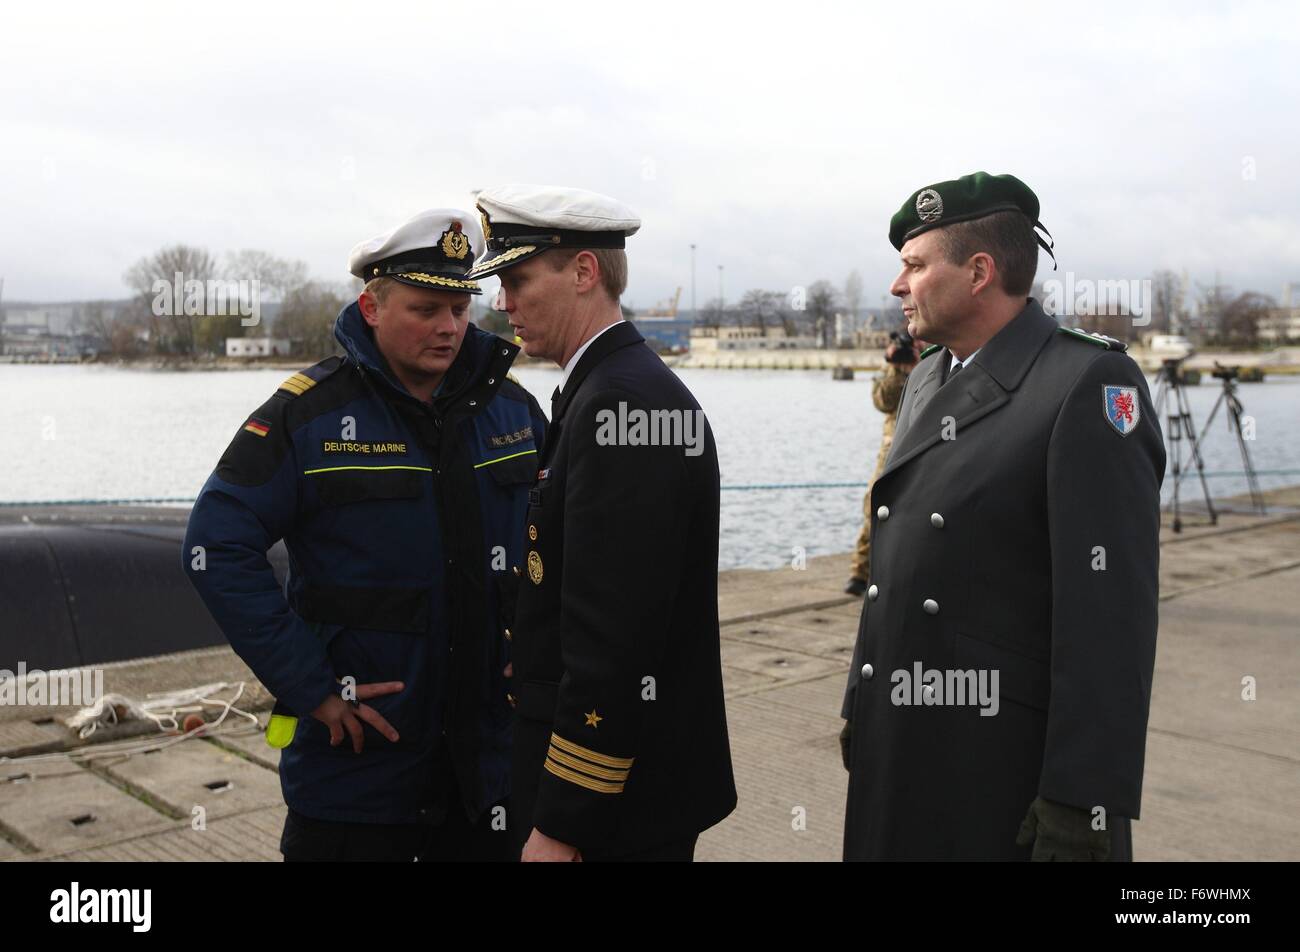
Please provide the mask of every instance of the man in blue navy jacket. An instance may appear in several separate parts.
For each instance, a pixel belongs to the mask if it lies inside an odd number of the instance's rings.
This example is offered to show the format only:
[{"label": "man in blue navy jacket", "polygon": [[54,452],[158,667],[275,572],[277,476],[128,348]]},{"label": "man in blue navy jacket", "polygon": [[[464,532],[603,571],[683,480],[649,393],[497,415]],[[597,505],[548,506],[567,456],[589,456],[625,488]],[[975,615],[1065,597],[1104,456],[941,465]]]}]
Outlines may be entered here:
[{"label": "man in blue navy jacket", "polygon": [[[473,215],[437,208],[354,248],[349,269],[368,283],[361,296],[339,314],[334,333],[346,352],[291,376],[241,427],[193,507],[183,553],[188,575],[234,648],[277,700],[267,741],[283,748],[280,773],[288,813],[280,847],[287,860],[506,859],[512,837],[506,829],[511,729],[509,631],[527,504],[547,421],[534,399],[506,373],[519,349],[469,323],[469,297],[481,290],[466,274],[483,247],[480,228]],[[265,553],[283,538],[291,570],[282,590]]]}]

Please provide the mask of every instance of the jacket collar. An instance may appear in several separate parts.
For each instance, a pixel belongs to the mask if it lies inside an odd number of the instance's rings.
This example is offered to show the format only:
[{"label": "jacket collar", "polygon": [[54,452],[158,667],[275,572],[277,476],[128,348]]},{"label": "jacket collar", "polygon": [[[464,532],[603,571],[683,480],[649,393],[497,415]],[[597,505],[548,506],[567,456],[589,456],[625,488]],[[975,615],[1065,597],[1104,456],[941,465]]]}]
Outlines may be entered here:
[{"label": "jacket collar", "polygon": [[979,365],[1006,390],[1011,391],[1017,388],[1044,344],[1058,328],[1056,320],[1046,314],[1036,299],[1030,298],[1020,313],[980,349],[970,366]]},{"label": "jacket collar", "polygon": [[558,421],[592,369],[613,352],[627,346],[641,343],[645,340],[630,322],[622,321],[612,326],[592,342],[571,372],[564,385],[563,391],[554,399],[552,409],[553,422]]},{"label": "jacket collar", "polygon": [[950,439],[975,420],[998,409],[1010,399],[1009,394],[1019,386],[1041,350],[1057,329],[1056,321],[1044,313],[1037,301],[1030,299],[1023,310],[983,346],[975,357],[951,383],[946,383],[952,355],[945,347],[913,372],[925,375],[908,396],[906,428],[899,432],[882,477],[944,440]]}]

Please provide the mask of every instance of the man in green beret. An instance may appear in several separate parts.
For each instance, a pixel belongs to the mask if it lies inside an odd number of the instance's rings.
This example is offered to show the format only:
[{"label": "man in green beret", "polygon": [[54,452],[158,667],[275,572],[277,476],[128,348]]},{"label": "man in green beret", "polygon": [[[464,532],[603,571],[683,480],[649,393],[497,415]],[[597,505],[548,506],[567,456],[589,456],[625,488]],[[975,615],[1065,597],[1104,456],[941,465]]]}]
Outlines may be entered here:
[{"label": "man in green beret", "polygon": [[1061,327],[1030,295],[1040,245],[1037,197],[1016,177],[980,172],[913,192],[891,222],[890,241],[901,253],[902,269],[890,291],[900,299],[913,336],[933,341],[909,377],[887,466],[872,487],[871,572],[842,712],[850,774],[844,841],[845,859],[1130,860],[1130,820],[1138,817],[1157,622],[1159,495],[1165,464],[1163,442],[1144,377],[1121,343]]}]

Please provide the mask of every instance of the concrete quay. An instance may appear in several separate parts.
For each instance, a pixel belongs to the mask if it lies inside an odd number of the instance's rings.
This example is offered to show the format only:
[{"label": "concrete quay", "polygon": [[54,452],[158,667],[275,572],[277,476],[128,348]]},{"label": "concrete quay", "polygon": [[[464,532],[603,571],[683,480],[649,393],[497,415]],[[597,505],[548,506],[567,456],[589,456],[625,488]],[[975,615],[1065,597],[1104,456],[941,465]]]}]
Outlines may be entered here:
[{"label": "concrete quay", "polygon": [[[1133,826],[1138,860],[1300,860],[1300,631],[1300,487],[1269,493],[1270,516],[1225,512],[1217,527],[1193,527],[1162,537],[1160,633],[1148,741],[1142,820]],[[265,745],[257,729],[230,715],[217,735],[178,740],[136,723],[98,732],[87,745],[61,723],[71,708],[0,705],[0,860],[275,861],[284,813],[276,772],[279,753]],[[805,570],[734,570],[720,575],[722,649],[733,757],[740,799],[738,811],[701,837],[698,859],[719,861],[833,861],[839,859],[846,781],[838,751],[839,708],[861,604],[842,592],[848,556],[812,558]],[[152,692],[245,682],[237,707],[254,712],[264,727],[270,699],[241,661],[225,646],[104,665],[105,690],[139,699]],[[1247,675],[1257,679],[1257,699],[1242,701],[1241,682]],[[155,753],[122,748],[171,741]],[[205,829],[194,829],[195,807],[203,807]],[[797,812],[806,817],[805,829],[792,822]]]}]

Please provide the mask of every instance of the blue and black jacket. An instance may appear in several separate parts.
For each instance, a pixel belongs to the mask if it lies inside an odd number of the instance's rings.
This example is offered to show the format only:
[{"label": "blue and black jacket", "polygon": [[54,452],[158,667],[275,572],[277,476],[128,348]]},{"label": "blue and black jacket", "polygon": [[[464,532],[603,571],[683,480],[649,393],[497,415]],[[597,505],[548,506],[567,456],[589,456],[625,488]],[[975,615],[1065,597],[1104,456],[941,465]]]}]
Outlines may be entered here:
[{"label": "blue and black jacket", "polygon": [[[536,400],[506,374],[519,348],[472,326],[431,404],[415,399],[389,371],[355,302],[336,319],[335,335],[347,352],[294,375],[243,424],[195,502],[184,545],[185,570],[232,645],[278,702],[300,718],[292,742],[283,752],[280,771],[284,797],[290,809],[323,820],[383,823],[437,822],[444,813],[450,768],[471,819],[508,794],[511,708],[506,677],[516,568],[522,562],[523,524],[546,422]],[[401,735],[393,744],[366,724],[364,751],[355,755],[349,742],[330,747],[328,728],[309,715],[350,675],[357,684],[401,680],[402,692],[368,701]],[[266,551],[282,538],[289,555],[289,574],[283,590],[276,580]]]}]

